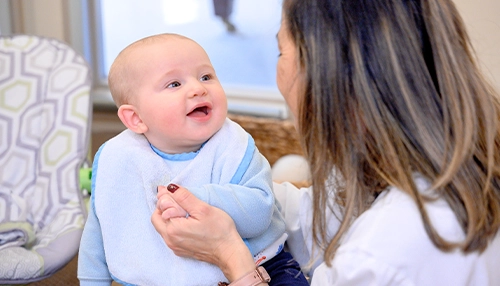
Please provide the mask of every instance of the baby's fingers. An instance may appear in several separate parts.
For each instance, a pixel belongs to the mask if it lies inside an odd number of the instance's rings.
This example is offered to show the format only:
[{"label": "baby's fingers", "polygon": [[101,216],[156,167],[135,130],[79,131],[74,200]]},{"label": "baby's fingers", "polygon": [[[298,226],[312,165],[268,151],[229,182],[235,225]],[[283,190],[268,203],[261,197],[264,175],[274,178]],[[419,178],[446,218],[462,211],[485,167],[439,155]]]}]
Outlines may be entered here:
[{"label": "baby's fingers", "polygon": [[166,193],[169,193],[166,186],[158,186],[157,189],[157,196],[158,200],[161,196],[168,194]]},{"label": "baby's fingers", "polygon": [[162,212],[169,208],[174,207],[174,202],[173,204],[172,198],[165,194],[165,195],[162,196],[158,198],[157,207]]},{"label": "baby's fingers", "polygon": [[168,220],[172,218],[184,217],[188,217],[186,212],[180,209],[176,208],[168,208],[164,210],[161,215],[163,220],[166,222]]}]

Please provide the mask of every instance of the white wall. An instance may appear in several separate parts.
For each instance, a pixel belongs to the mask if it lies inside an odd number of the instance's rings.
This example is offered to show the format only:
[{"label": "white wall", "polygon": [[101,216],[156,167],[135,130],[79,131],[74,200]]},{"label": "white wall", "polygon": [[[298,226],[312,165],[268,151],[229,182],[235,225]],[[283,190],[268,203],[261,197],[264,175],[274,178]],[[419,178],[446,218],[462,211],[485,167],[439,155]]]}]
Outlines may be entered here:
[{"label": "white wall", "polygon": [[66,21],[67,1],[73,1],[71,0],[11,0],[10,3],[12,13],[11,17],[12,21],[12,28],[13,32],[37,35],[54,38],[65,41],[68,37],[69,31],[67,28]]},{"label": "white wall", "polygon": [[492,82],[495,87],[500,91],[500,0],[454,0],[458,9],[462,16],[466,25],[473,45],[478,55],[479,61],[484,73]]}]

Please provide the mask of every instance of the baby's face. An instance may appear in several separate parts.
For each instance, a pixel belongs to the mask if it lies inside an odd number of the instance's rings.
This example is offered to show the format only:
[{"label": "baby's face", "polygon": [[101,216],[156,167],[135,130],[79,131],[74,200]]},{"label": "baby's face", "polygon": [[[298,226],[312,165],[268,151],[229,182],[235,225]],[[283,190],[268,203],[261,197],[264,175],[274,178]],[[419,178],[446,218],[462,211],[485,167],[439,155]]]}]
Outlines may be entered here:
[{"label": "baby's face", "polygon": [[144,133],[150,142],[157,148],[167,153],[179,153],[196,151],[207,140],[221,128],[227,115],[227,102],[225,94],[206,52],[196,43],[190,40],[174,38],[172,39],[156,41],[139,47],[130,55],[135,66],[134,71],[135,77],[132,81],[137,84],[131,88],[136,92],[132,104],[136,106],[139,116],[148,127],[148,131]]}]

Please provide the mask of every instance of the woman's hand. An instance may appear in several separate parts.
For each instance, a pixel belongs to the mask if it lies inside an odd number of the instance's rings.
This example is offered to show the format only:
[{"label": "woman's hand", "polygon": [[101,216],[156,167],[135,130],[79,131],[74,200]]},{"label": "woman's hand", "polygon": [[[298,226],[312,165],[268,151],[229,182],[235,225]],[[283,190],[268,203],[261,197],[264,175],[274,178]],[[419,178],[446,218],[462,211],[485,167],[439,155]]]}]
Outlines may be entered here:
[{"label": "woman's hand", "polygon": [[172,249],[175,254],[179,256],[192,258],[217,265],[223,272],[226,277],[229,281],[233,281],[254,270],[256,267],[252,256],[236,229],[235,225],[230,216],[220,209],[209,205],[195,197],[185,188],[170,184],[168,187],[158,186],[158,198],[168,194],[190,215],[187,218],[183,217],[171,218],[165,222],[162,218],[162,211],[157,208],[153,214],[151,220],[155,228],[163,238],[168,247]]}]

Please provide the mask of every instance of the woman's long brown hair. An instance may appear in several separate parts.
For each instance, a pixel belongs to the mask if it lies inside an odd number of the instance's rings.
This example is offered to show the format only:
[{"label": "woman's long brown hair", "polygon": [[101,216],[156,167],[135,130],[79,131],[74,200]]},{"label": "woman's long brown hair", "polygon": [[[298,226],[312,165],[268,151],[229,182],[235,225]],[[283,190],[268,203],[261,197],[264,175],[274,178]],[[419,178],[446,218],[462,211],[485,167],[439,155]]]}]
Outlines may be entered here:
[{"label": "woman's long brown hair", "polygon": [[[305,74],[305,89],[299,100],[298,130],[311,168],[313,187],[313,235],[317,243],[325,241],[325,261],[329,266],[341,238],[355,218],[369,208],[374,198],[388,186],[397,187],[411,196],[417,205],[429,237],[438,248],[447,251],[458,247],[465,252],[483,251],[500,228],[500,108],[498,96],[479,71],[464,25],[451,0],[284,0],[284,20],[299,52],[299,63]],[[427,178],[438,195],[446,200],[455,214],[465,234],[465,241],[455,243],[444,240],[435,230],[423,205],[429,198],[423,196],[416,187],[412,177],[417,173]],[[326,233],[325,212],[333,201],[343,204],[343,218],[339,231],[331,237]],[[338,190],[333,192],[330,184],[336,184]],[[332,177],[332,170],[337,170],[339,175]]]}]

